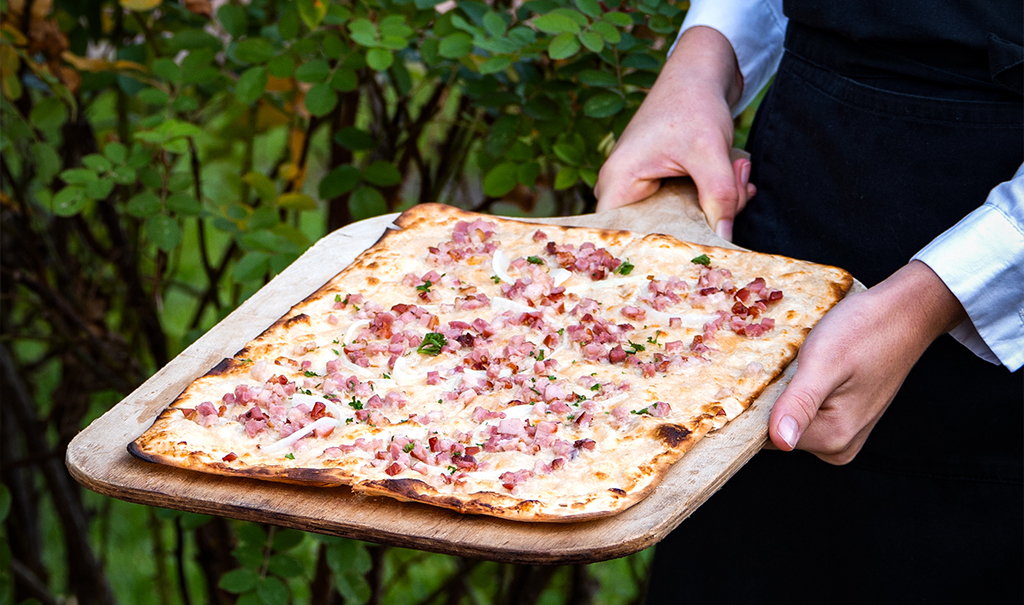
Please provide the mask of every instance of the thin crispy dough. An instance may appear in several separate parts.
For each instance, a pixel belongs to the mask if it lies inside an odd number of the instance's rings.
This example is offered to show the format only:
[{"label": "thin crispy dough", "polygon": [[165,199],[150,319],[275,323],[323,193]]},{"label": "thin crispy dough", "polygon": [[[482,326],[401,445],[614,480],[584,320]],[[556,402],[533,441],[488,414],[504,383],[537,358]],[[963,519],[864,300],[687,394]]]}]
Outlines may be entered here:
[{"label": "thin crispy dough", "polygon": [[[642,236],[627,231],[530,224],[469,213],[445,205],[423,204],[404,213],[394,221],[400,230],[390,230],[338,275],[301,302],[230,359],[225,359],[186,389],[128,449],[132,455],[150,462],[221,475],[325,486],[350,485],[356,492],[418,502],[470,514],[482,514],[523,521],[582,521],[620,512],[644,498],[673,464],[710,431],[721,427],[750,405],[764,388],[793,358],[811,326],[849,290],[853,277],[839,269],[776,256],[689,244],[661,234]],[[786,296],[771,313],[777,326],[768,336],[754,340],[720,330],[712,364],[644,380],[634,371],[628,406],[635,411],[658,400],[670,403],[673,412],[663,420],[641,414],[633,418],[628,433],[592,431],[597,443],[593,452],[580,450],[581,464],[564,474],[539,479],[521,494],[513,495],[494,481],[475,480],[481,487],[464,491],[434,486],[409,470],[393,478],[365,471],[363,461],[314,455],[332,445],[350,443],[357,429],[363,437],[387,436],[386,427],[343,427],[315,443],[316,452],[296,452],[292,459],[261,452],[257,439],[246,438],[238,422],[221,419],[214,430],[201,427],[187,416],[202,400],[214,400],[237,385],[251,383],[252,360],[267,360],[270,371],[301,383],[303,372],[293,362],[295,346],[309,343],[330,351],[323,343],[339,333],[326,322],[335,302],[353,292],[375,292],[386,309],[396,302],[413,302],[396,285],[408,271],[422,274],[431,268],[420,262],[427,248],[449,238],[456,222],[482,219],[497,224],[500,244],[526,257],[527,251],[544,245],[532,243],[532,234],[540,228],[552,242],[580,244],[587,241],[609,249],[616,257],[630,259],[638,278],[593,283],[594,290],[583,284],[581,297],[635,296],[646,283],[644,276],[689,275],[697,269],[688,260],[705,253],[716,267],[729,268],[738,280],[761,276]],[[489,297],[502,296],[491,281],[489,264],[474,266],[472,259],[458,270],[477,271],[467,292],[485,292]],[[608,371],[601,379],[618,380],[606,361],[603,365],[558,367],[568,379],[590,370]],[[701,333],[685,327],[679,331],[667,330],[661,343]],[[507,409],[497,398],[480,396],[476,401],[495,410]],[[759,375],[749,375],[743,371],[752,360],[765,367]],[[724,386],[730,388],[730,395],[714,394]],[[576,429],[570,423],[561,429],[567,434]],[[615,299],[609,298],[605,310],[610,313]]]}]

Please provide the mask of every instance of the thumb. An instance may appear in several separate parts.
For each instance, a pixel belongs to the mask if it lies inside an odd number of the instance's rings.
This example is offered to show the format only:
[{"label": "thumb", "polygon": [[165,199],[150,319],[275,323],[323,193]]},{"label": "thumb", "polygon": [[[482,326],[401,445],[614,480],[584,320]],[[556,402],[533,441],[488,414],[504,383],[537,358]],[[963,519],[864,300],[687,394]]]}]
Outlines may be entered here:
[{"label": "thumb", "polygon": [[731,240],[733,220],[746,198],[741,196],[727,146],[722,148],[720,153],[710,153],[703,157],[704,161],[695,163],[690,167],[689,172],[697,187],[699,202],[709,225],[720,237]]},{"label": "thumb", "polygon": [[773,444],[780,450],[789,451],[796,449],[801,438],[814,420],[823,403],[839,384],[841,380],[833,384],[826,375],[815,371],[812,363],[799,365],[793,379],[774,404],[769,421],[769,436]]},{"label": "thumb", "polygon": [[602,212],[637,202],[655,193],[660,188],[660,179],[644,179],[638,178],[609,161],[602,168],[599,173],[599,178],[594,191],[598,201],[596,211]]}]

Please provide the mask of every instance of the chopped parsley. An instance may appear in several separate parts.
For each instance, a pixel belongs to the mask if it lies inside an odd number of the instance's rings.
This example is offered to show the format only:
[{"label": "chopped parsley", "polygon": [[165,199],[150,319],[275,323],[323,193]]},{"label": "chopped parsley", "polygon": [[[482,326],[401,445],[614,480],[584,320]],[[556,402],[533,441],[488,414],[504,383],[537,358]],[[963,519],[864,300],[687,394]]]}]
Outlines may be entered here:
[{"label": "chopped parsley", "polygon": [[403,451],[406,453],[410,453],[414,448],[415,444],[411,442],[409,443],[403,447]]},{"label": "chopped parsley", "polygon": [[429,293],[431,288],[433,284],[430,280],[425,280],[423,284],[416,286],[416,290],[419,291]]},{"label": "chopped parsley", "polygon": [[425,355],[436,356],[441,353],[442,348],[447,345],[447,338],[442,334],[434,332],[430,332],[425,335],[420,345],[417,349],[417,352]]},{"label": "chopped parsley", "polygon": [[354,397],[348,403],[349,406],[356,410],[363,410],[363,403],[359,401]]},{"label": "chopped parsley", "polygon": [[311,377],[319,377],[320,375],[310,370],[306,370],[305,372],[304,370],[304,376],[308,378]]},{"label": "chopped parsley", "polygon": [[383,379],[389,379],[391,378],[389,374],[385,373],[382,374]]},{"label": "chopped parsley", "polygon": [[452,465],[448,465],[447,468],[450,474],[454,474],[458,470],[456,466]]},{"label": "chopped parsley", "polygon": [[627,258],[627,260],[621,263],[613,272],[624,276],[629,275],[634,268],[634,265],[630,263]]},{"label": "chopped parsley", "polygon": [[241,359],[240,362],[245,363],[252,363],[252,359],[248,358],[244,358],[246,359]]},{"label": "chopped parsley", "polygon": [[650,410],[646,407],[640,410],[634,410],[630,412],[631,414],[640,415],[651,415]]},{"label": "chopped parsley", "polygon": [[501,278],[496,275],[492,275],[490,279],[496,284],[498,284],[501,282]]},{"label": "chopped parsley", "polygon": [[664,334],[662,331],[656,329],[654,337],[647,336],[647,342],[657,346],[662,346],[658,342],[659,337]]},{"label": "chopped parsley", "polygon": [[334,339],[332,342],[332,344],[340,344],[340,343],[339,339]]},{"label": "chopped parsley", "polygon": [[293,453],[289,453],[285,455],[286,460],[287,459],[292,460],[296,459]]},{"label": "chopped parsley", "polygon": [[626,351],[627,354],[631,354],[636,355],[637,353],[645,351],[646,347],[641,344],[634,343],[631,341],[627,341],[633,350],[631,351]]},{"label": "chopped parsley", "polygon": [[602,387],[603,386],[599,383],[595,383],[594,385],[590,387],[591,392],[592,391],[599,391]]},{"label": "chopped parsley", "polygon": [[527,259],[528,263],[532,264],[543,265],[545,264],[543,259],[539,257],[535,256],[528,256]]},{"label": "chopped parsley", "polygon": [[342,354],[336,349],[332,349],[333,353],[337,356],[339,356]]},{"label": "chopped parsley", "polygon": [[557,378],[553,375],[548,375],[548,379],[553,382],[557,380]]},{"label": "chopped parsley", "polygon": [[706,266],[710,266],[710,258],[706,254],[702,254],[690,260],[693,263],[698,264]]},{"label": "chopped parsley", "polygon": [[335,299],[334,297],[334,302],[342,302],[342,300],[340,294],[336,294]]},{"label": "chopped parsley", "polygon": [[312,396],[312,391],[309,389],[299,389],[300,392],[308,396]]},{"label": "chopped parsley", "polygon": [[533,387],[529,387],[531,391],[532,391],[539,396],[542,396],[541,392],[537,390],[537,389]]}]

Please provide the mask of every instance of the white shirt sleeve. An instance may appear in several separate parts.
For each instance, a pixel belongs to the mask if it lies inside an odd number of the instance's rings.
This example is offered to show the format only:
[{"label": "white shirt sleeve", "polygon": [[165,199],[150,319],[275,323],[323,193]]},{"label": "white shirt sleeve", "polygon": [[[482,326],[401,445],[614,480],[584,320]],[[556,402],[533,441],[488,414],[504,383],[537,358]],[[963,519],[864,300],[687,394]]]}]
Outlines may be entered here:
[{"label": "white shirt sleeve", "polygon": [[[776,71],[781,60],[787,20],[782,11],[782,0],[694,0],[691,4],[679,33],[680,37],[687,30],[695,26],[707,26],[719,31],[729,40],[735,52],[744,83],[741,98],[733,108],[733,116],[739,115],[769,81]],[[669,53],[676,47],[674,43]]]},{"label": "white shirt sleeve", "polygon": [[994,188],[983,205],[934,240],[913,258],[928,265],[943,281],[965,308],[969,318],[949,333],[979,356],[993,363],[1001,363],[1013,372],[1024,366],[1024,166],[1020,167],[1013,179]]}]

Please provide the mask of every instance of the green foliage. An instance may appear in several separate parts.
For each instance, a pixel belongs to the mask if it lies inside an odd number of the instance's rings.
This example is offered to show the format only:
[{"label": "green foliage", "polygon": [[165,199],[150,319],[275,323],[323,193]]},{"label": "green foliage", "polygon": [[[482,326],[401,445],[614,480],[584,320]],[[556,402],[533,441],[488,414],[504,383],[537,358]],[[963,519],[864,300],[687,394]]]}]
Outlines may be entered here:
[{"label": "green foliage", "polygon": [[[532,0],[523,3],[435,2],[426,0],[226,2],[139,0],[36,3],[28,16],[24,4],[0,1],[4,25],[0,39],[0,212],[3,228],[3,348],[22,389],[31,396],[35,417],[15,421],[18,437],[2,453],[26,470],[11,473],[16,485],[0,486],[0,604],[15,598],[9,560],[20,557],[57,600],[101,601],[107,589],[127,603],[153,599],[154,582],[163,603],[209,601],[268,604],[310,601],[314,579],[324,579],[351,604],[382,595],[383,604],[425,599],[451,578],[464,577],[464,602],[497,603],[513,568],[178,512],[149,509],[87,494],[85,502],[50,489],[39,467],[57,459],[75,432],[127,394],[330,230],[426,201],[515,215],[562,215],[591,210],[598,169],[651,86],[687,3],[652,0]],[[587,568],[601,586],[596,603],[636,602],[648,554]],[[85,550],[68,557],[74,537],[62,534],[69,509],[90,522]],[[546,577],[544,603],[557,603],[575,576],[568,567]],[[37,521],[26,533],[47,546],[37,554],[6,529],[29,518]],[[216,534],[234,542],[219,551],[209,545]]]}]

